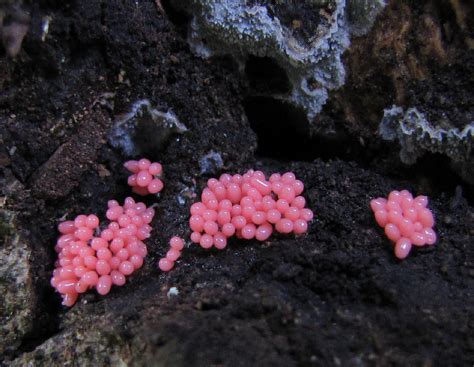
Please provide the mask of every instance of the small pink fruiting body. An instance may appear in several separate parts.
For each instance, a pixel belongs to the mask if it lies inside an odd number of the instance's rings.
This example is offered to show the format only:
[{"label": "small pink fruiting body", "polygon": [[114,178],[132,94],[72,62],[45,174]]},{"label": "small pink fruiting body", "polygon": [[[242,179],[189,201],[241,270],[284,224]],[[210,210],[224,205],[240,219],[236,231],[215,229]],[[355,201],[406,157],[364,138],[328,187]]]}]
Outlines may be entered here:
[{"label": "small pink fruiting body", "polygon": [[76,301],[79,295],[94,287],[100,295],[106,295],[114,284],[119,286],[125,284],[125,278],[143,265],[143,259],[147,254],[147,246],[141,241],[149,236],[151,229],[149,225],[154,215],[154,209],[146,207],[144,203],[137,203],[129,196],[122,207],[114,200],[109,201],[106,216],[111,222],[100,233],[99,228],[99,218],[94,215],[78,215],[74,221],[66,221],[59,224],[58,228],[61,235],[57,242],[55,249],[58,254],[58,261],[51,280],[51,285],[63,296],[63,305],[72,306]]},{"label": "small pink fruiting body", "polygon": [[184,247],[184,241],[181,237],[174,236],[169,240],[170,249],[167,253],[165,258],[160,259],[158,265],[161,270],[166,272],[172,269],[176,260],[181,256],[181,252]]},{"label": "small pink fruiting body", "polygon": [[128,184],[132,187],[132,191],[140,195],[156,194],[162,190],[164,186],[163,182],[161,181],[162,167],[160,163],[152,163],[147,159],[143,158],[137,161],[133,160],[125,162],[124,167],[133,174],[128,179]]},{"label": "small pink fruiting body", "polygon": [[[304,189],[304,184],[296,178],[290,171],[282,175],[273,173],[268,181],[262,171],[251,170],[243,175],[235,175],[223,174],[219,179],[213,178],[209,179],[201,195],[201,202],[197,202],[191,205],[189,225],[192,232],[190,238],[193,243],[199,244],[202,248],[207,249],[214,247],[220,250],[226,248],[228,238],[235,235],[239,238],[266,241],[274,231],[287,234],[292,233],[299,235],[306,233],[308,229],[308,222],[313,219],[313,212],[305,207],[306,201],[301,195]],[[170,242],[171,248],[164,259],[160,259],[159,266],[161,270],[168,271],[172,269],[179,254],[172,252],[174,242],[178,241],[175,236]]]},{"label": "small pink fruiting body", "polygon": [[389,194],[388,199],[380,198],[371,200],[370,205],[375,217],[377,224],[385,230],[385,233],[390,240],[395,243],[395,254],[397,258],[402,259],[407,257],[413,245],[418,246],[433,245],[436,241],[437,237],[432,227],[435,224],[432,212],[427,208],[428,200],[427,196],[420,196],[413,198],[412,194],[406,190],[400,191],[393,191]]}]

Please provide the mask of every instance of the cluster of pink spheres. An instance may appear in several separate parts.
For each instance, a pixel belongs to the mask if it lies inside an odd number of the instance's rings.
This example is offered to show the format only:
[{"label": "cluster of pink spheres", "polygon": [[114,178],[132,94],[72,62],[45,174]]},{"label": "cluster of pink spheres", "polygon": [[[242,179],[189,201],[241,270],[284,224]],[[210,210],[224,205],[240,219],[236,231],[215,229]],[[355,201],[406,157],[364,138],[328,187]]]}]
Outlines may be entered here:
[{"label": "cluster of pink spheres", "polygon": [[[251,239],[255,238],[259,241],[267,240],[275,228],[276,232],[287,234],[291,233],[302,234],[308,230],[308,222],[313,219],[313,212],[305,207],[306,203],[304,197],[300,196],[304,189],[304,184],[290,172],[281,175],[276,173],[271,175],[268,181],[263,172],[250,170],[243,175],[222,174],[218,180],[214,178],[209,180],[201,195],[201,202],[194,203],[190,208],[191,216],[189,222],[192,231],[191,241],[206,249],[213,247],[223,250],[227,244],[227,239],[235,234],[238,238]],[[167,271],[173,269],[175,255],[173,244],[171,244],[173,253],[160,260],[159,264],[160,270]]]},{"label": "cluster of pink spheres", "polygon": [[407,257],[413,245],[417,246],[432,245],[436,242],[437,237],[432,227],[434,226],[434,218],[432,213],[427,207],[429,199],[425,196],[417,196],[415,199],[410,192],[406,190],[399,191],[392,191],[389,195],[387,200],[383,198],[379,198],[371,200],[370,205],[379,226],[383,227],[388,238],[395,243],[395,254],[397,258],[402,259]]},{"label": "cluster of pink spheres", "polygon": [[[190,209],[191,241],[206,249],[213,247],[223,250],[227,245],[227,239],[235,235],[239,238],[266,241],[273,232],[303,234],[308,230],[308,222],[313,219],[313,212],[305,207],[306,201],[302,195],[305,185],[290,172],[281,175],[277,173],[271,175],[268,181],[261,171],[250,170],[243,175],[222,174],[219,179],[209,179],[201,195],[201,202],[194,203]],[[59,257],[50,283],[63,296],[63,305],[72,306],[80,294],[94,287],[101,296],[109,293],[112,285],[124,285],[127,277],[143,265],[143,260],[147,253],[147,248],[143,241],[149,237],[152,229],[150,224],[154,216],[154,210],[128,196],[122,206],[115,200],[109,201],[106,216],[110,221],[106,229],[99,231],[99,218],[95,215],[78,215],[74,221],[61,222],[58,228],[61,234],[55,247]],[[395,243],[395,255],[401,259],[406,258],[413,246],[433,245],[436,241],[436,234],[433,230],[434,220],[432,213],[427,207],[428,200],[426,196],[413,197],[407,190],[390,192],[388,200],[383,198],[373,199],[370,204],[378,224],[385,229],[386,236]],[[134,192],[140,195],[160,193],[164,186],[160,178],[162,166],[147,159],[127,161],[124,165],[132,174],[127,180]],[[164,271],[171,270],[184,249],[184,240],[176,236],[171,238],[169,251],[159,262],[159,268]]]},{"label": "cluster of pink spheres", "polygon": [[160,163],[150,162],[150,160],[144,158],[137,161],[133,160],[125,162],[124,167],[132,173],[132,175],[128,177],[128,185],[132,187],[132,191],[140,195],[156,194],[163,189],[164,185],[160,178],[159,178],[162,173],[162,167]]},{"label": "cluster of pink spheres", "polygon": [[131,197],[127,197],[122,207],[116,200],[109,201],[106,217],[111,221],[108,226],[99,233],[99,218],[95,215],[78,215],[74,221],[66,221],[59,224],[58,228],[62,235],[58,240],[55,249],[58,254],[58,260],[50,283],[63,296],[63,305],[72,306],[76,301],[79,295],[94,287],[100,295],[106,295],[110,290],[112,285],[123,286],[126,281],[126,277],[143,265],[143,259],[147,254],[147,247],[142,241],[150,236],[151,228],[150,224],[154,216],[154,210],[139,202],[137,204]]},{"label": "cluster of pink spheres", "polygon": [[165,257],[161,259],[158,264],[159,268],[163,271],[167,271],[171,270],[174,266],[175,261],[181,257],[181,252],[184,247],[184,240],[179,237],[175,236],[170,239],[169,244],[170,248]]}]

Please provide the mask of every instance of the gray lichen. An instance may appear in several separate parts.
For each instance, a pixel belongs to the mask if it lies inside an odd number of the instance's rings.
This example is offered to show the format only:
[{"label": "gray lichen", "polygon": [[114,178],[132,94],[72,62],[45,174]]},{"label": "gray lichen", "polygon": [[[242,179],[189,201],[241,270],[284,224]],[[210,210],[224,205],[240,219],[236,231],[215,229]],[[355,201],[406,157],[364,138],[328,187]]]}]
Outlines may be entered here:
[{"label": "gray lichen", "polygon": [[115,125],[108,136],[109,143],[114,147],[122,150],[125,155],[133,156],[152,151],[163,149],[165,145],[173,135],[183,133],[187,130],[186,126],[179,121],[177,117],[172,111],[162,112],[154,108],[147,99],[136,101],[132,106],[131,111],[116,118]]},{"label": "gray lichen", "polygon": [[200,174],[209,175],[216,175],[219,171],[223,167],[224,163],[220,153],[211,151],[199,159]]},{"label": "gray lichen", "polygon": [[[319,20],[318,24],[313,24],[312,36],[303,38],[296,35],[294,27],[285,23],[261,1],[229,0],[186,0],[176,5],[193,15],[189,37],[189,42],[194,52],[204,57],[219,54],[231,54],[238,60],[244,60],[249,55],[272,58],[286,71],[292,86],[292,90],[289,95],[279,95],[273,97],[288,101],[305,110],[310,119],[314,118],[321,110],[328,97],[328,90],[339,88],[344,84],[345,72],[341,57],[344,51],[350,46],[350,34],[361,35],[369,30],[376,16],[385,5],[385,0],[357,0],[305,1],[305,5],[315,12]],[[273,7],[280,6],[278,1]]]},{"label": "gray lichen", "polygon": [[470,182],[474,182],[472,148],[474,143],[474,121],[466,125],[462,131],[457,128],[443,128],[435,127],[429,122],[424,114],[415,108],[410,108],[405,112],[401,107],[393,106],[392,108],[384,110],[384,116],[379,127],[379,133],[384,140],[392,141],[397,140],[401,144],[400,157],[401,161],[407,164],[411,164],[415,163],[417,159],[427,152],[444,154],[451,159],[453,165],[461,175]]}]

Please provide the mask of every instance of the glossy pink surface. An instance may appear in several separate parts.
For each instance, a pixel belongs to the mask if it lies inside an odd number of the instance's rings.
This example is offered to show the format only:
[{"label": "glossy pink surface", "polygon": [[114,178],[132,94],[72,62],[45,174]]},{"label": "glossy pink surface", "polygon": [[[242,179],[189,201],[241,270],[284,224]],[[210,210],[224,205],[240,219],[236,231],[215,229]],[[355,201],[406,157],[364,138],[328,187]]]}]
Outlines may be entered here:
[{"label": "glossy pink surface", "polygon": [[433,229],[435,222],[432,212],[427,207],[429,199],[425,196],[420,196],[413,198],[412,194],[406,190],[400,191],[393,191],[389,194],[388,199],[380,198],[371,200],[370,205],[378,225],[384,228],[385,233],[389,239],[395,243],[395,254],[397,258],[402,259],[406,258],[411,250],[413,245],[418,246],[432,245],[436,242],[437,236]]},{"label": "glossy pink surface", "polygon": [[[191,241],[206,249],[214,247],[220,250],[227,247],[228,239],[234,235],[239,238],[266,241],[274,231],[287,234],[292,233],[299,235],[306,233],[308,229],[308,222],[313,219],[313,212],[305,206],[307,201],[300,195],[303,191],[305,185],[294,176],[290,171],[282,175],[273,173],[268,181],[262,171],[251,170],[243,175],[235,175],[223,174],[219,179],[213,178],[209,179],[201,195],[201,201],[191,205],[189,225],[192,232],[190,237]],[[160,270],[167,271],[172,269],[184,244],[183,240],[178,237],[173,237],[170,242],[170,249],[165,257],[159,261]],[[126,163],[134,168],[134,164]]]},{"label": "glossy pink surface", "polygon": [[[191,213],[190,226],[193,231],[192,240],[199,243],[206,248],[213,245],[218,248],[222,248],[222,235],[226,238],[236,235],[241,238],[248,239],[255,238],[260,241],[264,241],[268,239],[272,232],[303,234],[307,231],[308,226],[307,222],[313,220],[313,212],[305,207],[307,201],[300,195],[304,188],[303,183],[297,179],[291,171],[284,174],[272,174],[268,181],[263,172],[250,170],[243,175],[232,175],[224,174],[218,179],[210,179],[207,186],[201,194],[201,202],[191,205]],[[197,236],[203,232],[212,238],[212,245],[209,237]],[[214,236],[218,236],[218,242]]]},{"label": "glossy pink surface", "polygon": [[[125,278],[143,265],[143,259],[147,253],[147,249],[141,238],[149,236],[151,229],[149,225],[154,215],[154,210],[148,208],[142,203],[137,203],[129,196],[122,207],[115,199],[108,202],[107,218],[112,221],[100,232],[99,227],[99,218],[94,215],[78,215],[74,221],[66,221],[59,224],[58,229],[62,235],[58,240],[55,248],[58,254],[58,262],[51,281],[52,286],[63,296],[63,305],[71,306],[76,302],[79,295],[94,287],[100,295],[104,295],[110,292],[112,285],[125,285]],[[149,163],[145,160],[127,165],[129,169],[139,170],[139,162],[143,167]]]},{"label": "glossy pink surface", "polygon": [[[170,248],[166,254],[166,257],[159,260],[158,266],[161,270],[166,272],[171,270],[174,266],[175,262],[181,257],[182,252],[185,243],[183,239],[177,236],[173,236],[169,242]],[[199,242],[203,237],[197,232],[193,232],[190,239],[194,242]]]},{"label": "glossy pink surface", "polygon": [[153,163],[148,160],[143,158],[138,161],[132,160],[124,163],[125,168],[133,174],[128,179],[128,185],[132,187],[132,191],[137,194],[142,195],[154,194],[158,193],[163,189],[164,185],[161,179],[162,167],[160,163],[155,162]]}]

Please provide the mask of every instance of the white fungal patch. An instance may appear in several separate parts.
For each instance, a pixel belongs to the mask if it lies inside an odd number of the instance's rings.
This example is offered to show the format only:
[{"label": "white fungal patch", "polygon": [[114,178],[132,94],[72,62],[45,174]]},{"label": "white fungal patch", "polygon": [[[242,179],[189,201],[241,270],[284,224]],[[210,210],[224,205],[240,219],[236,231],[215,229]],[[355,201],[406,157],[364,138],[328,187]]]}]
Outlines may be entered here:
[{"label": "white fungal patch", "polygon": [[167,295],[168,299],[170,299],[172,297],[177,296],[179,295],[179,291],[177,287],[172,287],[168,290]]}]

